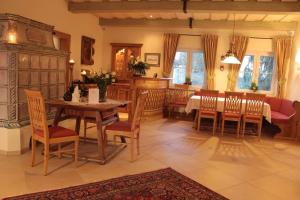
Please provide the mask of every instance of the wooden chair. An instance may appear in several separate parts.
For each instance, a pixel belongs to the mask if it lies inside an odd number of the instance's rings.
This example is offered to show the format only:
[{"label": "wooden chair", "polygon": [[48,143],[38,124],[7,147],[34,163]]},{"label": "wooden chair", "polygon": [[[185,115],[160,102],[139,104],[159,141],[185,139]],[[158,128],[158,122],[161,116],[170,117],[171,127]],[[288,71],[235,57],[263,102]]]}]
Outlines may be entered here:
[{"label": "wooden chair", "polygon": [[240,126],[241,120],[242,102],[244,94],[240,92],[225,92],[225,96],[224,109],[222,115],[222,123],[221,134],[223,137],[224,129],[224,125],[225,121],[233,121],[237,122],[237,137],[239,137]]},{"label": "wooden chair", "polygon": [[257,136],[258,134],[259,140],[261,136],[261,132],[263,115],[264,104],[266,96],[265,94],[250,93],[246,93],[246,104],[245,111],[243,117],[243,129],[242,136],[244,136],[246,123],[254,123],[258,125]]},{"label": "wooden chair", "polygon": [[171,88],[169,88],[167,94],[167,101],[166,103],[168,108],[169,114],[169,118],[171,115],[171,113],[174,113],[175,108],[185,108],[187,104],[189,97],[189,91],[185,89]]},{"label": "wooden chair", "polygon": [[126,121],[119,121],[107,126],[106,126],[105,130],[106,136],[111,135],[113,138],[113,142],[116,143],[116,137],[119,136],[127,138],[130,138],[131,144],[131,151],[130,149],[131,155],[131,161],[135,160],[134,159],[134,144],[136,141],[136,145],[137,155],[141,154],[140,153],[139,141],[140,137],[140,123],[143,113],[147,95],[149,93],[146,91],[140,94],[138,98],[133,118],[132,122]]},{"label": "wooden chair", "polygon": [[197,128],[198,126],[198,131],[200,130],[201,118],[208,118],[213,119],[213,136],[215,133],[217,118],[217,104],[219,91],[215,90],[209,90],[201,89],[200,94],[200,105],[198,113],[198,123]]},{"label": "wooden chair", "polygon": [[[36,140],[44,144],[44,175],[47,175],[48,167],[49,154],[56,154],[61,158],[61,153],[65,152],[74,151],[75,163],[76,164],[78,157],[79,137],[75,131],[58,126],[54,127],[48,127],[47,119],[46,115],[44,99],[40,91],[25,90],[27,97],[29,114],[32,130],[32,168],[35,164]],[[74,142],[74,149],[62,149],[60,144],[65,142]],[[58,150],[50,152],[50,144],[58,144]]]}]

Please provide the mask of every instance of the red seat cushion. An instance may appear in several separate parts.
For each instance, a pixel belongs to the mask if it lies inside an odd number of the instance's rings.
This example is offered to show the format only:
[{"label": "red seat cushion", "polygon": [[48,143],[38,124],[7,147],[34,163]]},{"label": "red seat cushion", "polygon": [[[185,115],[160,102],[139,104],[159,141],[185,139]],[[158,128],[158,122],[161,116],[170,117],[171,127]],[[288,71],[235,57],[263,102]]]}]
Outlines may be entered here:
[{"label": "red seat cushion", "polygon": [[257,115],[244,115],[244,119],[257,120],[261,120],[261,116]]},{"label": "red seat cushion", "polygon": [[281,107],[279,111],[281,113],[285,115],[290,117],[291,116],[294,114],[295,114],[295,110],[293,106],[293,102],[289,100],[283,99],[282,100]]},{"label": "red seat cushion", "polygon": [[286,115],[279,112],[273,111],[272,110],[271,115],[272,122],[277,123],[284,123],[289,121],[290,117]]},{"label": "red seat cushion", "polygon": [[126,131],[127,132],[131,131],[131,123],[130,123],[126,121],[120,121],[116,122],[110,125],[106,126],[106,130],[122,131]]},{"label": "red seat cushion", "polygon": [[267,102],[270,106],[271,108],[271,111],[274,111],[279,112],[281,107],[282,99],[274,97],[267,97],[266,100],[266,104]]},{"label": "red seat cushion", "polygon": [[212,116],[216,115],[217,112],[211,111],[200,111],[200,115],[210,115]]},{"label": "red seat cushion", "polygon": [[[67,129],[63,127],[57,126],[55,127],[49,127],[49,138],[56,138],[72,136],[76,136],[78,134],[74,131],[69,129]],[[42,130],[36,130],[35,133],[36,134],[40,136],[40,137],[44,137],[44,134]]]},{"label": "red seat cushion", "polygon": [[224,113],[223,115],[224,117],[233,118],[239,118],[242,116],[240,114],[232,113]]}]

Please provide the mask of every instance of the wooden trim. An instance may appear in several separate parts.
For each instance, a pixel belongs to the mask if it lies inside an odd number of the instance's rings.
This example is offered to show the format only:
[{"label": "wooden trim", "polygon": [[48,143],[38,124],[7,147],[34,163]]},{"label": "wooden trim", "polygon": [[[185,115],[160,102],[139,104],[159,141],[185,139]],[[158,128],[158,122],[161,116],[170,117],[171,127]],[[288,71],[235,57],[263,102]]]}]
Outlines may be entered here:
[{"label": "wooden trim", "polygon": [[[189,28],[189,24],[188,24],[187,20],[173,19],[155,19],[151,20],[147,19],[99,19],[99,23],[101,26],[122,27],[144,27],[151,28],[155,27],[184,28]],[[296,30],[297,26],[297,22],[269,22],[237,21],[235,26],[239,29],[266,30],[276,30],[281,31]],[[193,20],[193,28],[201,28],[212,29],[216,28],[232,29],[233,25],[233,21],[220,20],[216,21],[206,20]]]},{"label": "wooden trim", "polygon": [[55,35],[59,38],[60,42],[60,50],[66,51],[68,54],[67,58],[65,80],[66,78],[66,87],[67,89],[72,80],[70,79],[72,79],[70,75],[73,71],[74,70],[70,68],[75,66],[71,66],[70,62],[69,64],[70,57],[70,53],[71,53],[70,49],[71,45],[71,35],[67,33],[62,32],[55,30],[53,32],[54,36]]},{"label": "wooden trim", "polygon": [[[129,11],[137,13],[152,12],[182,12],[182,1],[175,2],[165,1],[120,1],[116,2],[116,1],[111,2],[105,1],[76,2],[68,1],[68,10],[75,13],[92,13],[115,12],[127,12]],[[189,1],[187,4],[187,12],[224,11],[240,11],[252,13],[255,12],[266,13],[264,12],[277,13],[278,15],[278,12],[283,13],[300,12],[300,6],[299,2],[289,2],[273,1],[269,2],[247,1]]]},{"label": "wooden trim", "polygon": [[113,46],[120,47],[140,47],[140,49],[143,45],[144,44],[139,44],[125,43],[111,43],[110,42],[111,46],[115,47]]}]

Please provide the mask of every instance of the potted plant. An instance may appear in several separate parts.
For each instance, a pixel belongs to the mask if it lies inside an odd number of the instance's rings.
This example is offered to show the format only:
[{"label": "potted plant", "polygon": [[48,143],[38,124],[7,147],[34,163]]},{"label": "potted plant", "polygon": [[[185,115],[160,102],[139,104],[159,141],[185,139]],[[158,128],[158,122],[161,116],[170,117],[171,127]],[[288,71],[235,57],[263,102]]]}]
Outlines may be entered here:
[{"label": "potted plant", "polygon": [[257,84],[254,82],[252,82],[250,88],[253,92],[256,92],[258,88]]},{"label": "potted plant", "polygon": [[134,74],[132,75],[139,76],[146,75],[146,70],[149,69],[149,65],[141,60],[140,59],[139,57],[135,58],[137,57],[132,56],[128,64],[128,69]]},{"label": "potted plant", "polygon": [[190,85],[192,84],[191,79],[191,78],[187,76],[185,79],[185,84]]}]

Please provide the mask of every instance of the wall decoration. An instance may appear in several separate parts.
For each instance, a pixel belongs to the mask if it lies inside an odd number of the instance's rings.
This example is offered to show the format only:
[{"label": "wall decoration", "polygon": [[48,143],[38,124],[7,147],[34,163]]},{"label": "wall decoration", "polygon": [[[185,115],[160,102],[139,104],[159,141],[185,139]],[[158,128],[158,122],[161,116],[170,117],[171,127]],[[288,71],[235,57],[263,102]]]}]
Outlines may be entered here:
[{"label": "wall decoration", "polygon": [[159,67],[160,65],[160,53],[145,53],[144,55],[145,61],[149,66],[154,67]]},{"label": "wall decoration", "polygon": [[94,58],[95,48],[94,50],[95,39],[84,36],[82,36],[81,45],[81,64],[88,65],[93,65],[94,63]]}]

